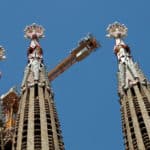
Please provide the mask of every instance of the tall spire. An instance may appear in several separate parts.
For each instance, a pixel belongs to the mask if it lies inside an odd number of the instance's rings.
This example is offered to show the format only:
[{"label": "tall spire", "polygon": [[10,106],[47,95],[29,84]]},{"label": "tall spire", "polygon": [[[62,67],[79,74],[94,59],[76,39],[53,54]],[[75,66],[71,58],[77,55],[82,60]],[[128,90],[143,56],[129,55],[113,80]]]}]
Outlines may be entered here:
[{"label": "tall spire", "polygon": [[127,34],[127,30],[126,26],[117,22],[114,23],[109,25],[107,29],[108,34],[107,36],[111,38],[114,38],[115,40],[114,52],[117,57],[118,63],[118,91],[120,99],[121,109],[122,128],[124,136],[125,148],[127,150],[149,150],[150,148],[150,94],[150,88],[148,80],[147,80],[137,64],[137,63],[134,62],[132,58],[131,53],[129,46],[125,43],[123,39]]},{"label": "tall spire", "polygon": [[62,139],[60,127],[56,110],[53,98],[53,94],[50,87],[49,83],[48,76],[45,66],[43,62],[43,54],[42,49],[39,43],[40,38],[44,37],[44,28],[34,23],[34,24],[30,25],[25,28],[25,37],[31,40],[30,46],[29,46],[27,54],[28,58],[28,63],[25,69],[24,77],[22,83],[22,91],[20,101],[15,129],[15,133],[13,145],[13,150],[64,150],[64,145]]},{"label": "tall spire", "polygon": [[114,23],[109,25],[107,29],[107,33],[108,31],[107,37],[112,38],[116,39],[115,40],[114,52],[117,57],[118,63],[118,67],[119,71],[118,74],[119,82],[119,86],[120,92],[119,90],[120,95],[122,92],[122,88],[123,90],[127,89],[133,85],[140,81],[141,83],[145,83],[145,78],[143,74],[141,72],[136,63],[134,63],[131,55],[131,51],[128,45],[124,42],[123,38],[127,36],[127,31],[128,31],[127,27],[123,24],[121,24],[117,22]]}]

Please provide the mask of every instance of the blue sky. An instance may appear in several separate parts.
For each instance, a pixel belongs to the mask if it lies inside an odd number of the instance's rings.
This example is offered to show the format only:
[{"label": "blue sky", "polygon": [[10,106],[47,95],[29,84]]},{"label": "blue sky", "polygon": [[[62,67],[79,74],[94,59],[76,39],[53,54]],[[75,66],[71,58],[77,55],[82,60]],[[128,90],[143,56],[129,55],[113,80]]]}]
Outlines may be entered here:
[{"label": "blue sky", "polygon": [[150,70],[148,66],[149,62],[149,45],[150,41],[149,37],[150,33],[150,15],[149,8],[150,4],[149,0],[125,0],[127,1],[116,0],[54,0],[56,1],[48,0],[39,1],[41,0],[12,0],[1,0],[0,7],[0,43],[6,50],[7,59],[0,63],[0,70],[2,71],[3,75],[0,81],[0,95],[6,92],[13,86],[20,87],[23,76],[23,72],[27,61],[26,52],[29,45],[29,41],[25,39],[23,31],[26,25],[32,24],[34,22],[43,26],[46,30],[45,35],[47,36],[40,42],[44,52],[44,59],[48,70],[50,70],[56,66],[62,59],[66,57],[73,48],[77,46],[78,41],[85,36],[88,32],[93,33],[100,43],[103,46],[83,61],[75,65],[68,70],[54,81],[52,82],[52,86],[55,93],[55,100],[61,124],[66,150],[124,150],[121,128],[120,109],[118,101],[119,99],[117,93],[117,80],[116,76],[117,68],[117,62],[113,51],[114,41],[106,38],[106,29],[109,24],[115,21],[118,21],[125,24],[129,29],[128,36],[125,41],[128,43],[131,48],[134,59],[139,62],[142,69],[147,77],[150,77]]}]

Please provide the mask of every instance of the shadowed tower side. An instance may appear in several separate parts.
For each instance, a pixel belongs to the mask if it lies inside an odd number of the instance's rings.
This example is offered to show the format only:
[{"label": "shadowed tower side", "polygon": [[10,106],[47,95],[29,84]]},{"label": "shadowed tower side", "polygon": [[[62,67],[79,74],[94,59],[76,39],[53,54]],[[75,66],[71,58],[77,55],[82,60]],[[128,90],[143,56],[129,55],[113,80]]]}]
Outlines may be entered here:
[{"label": "shadowed tower side", "polygon": [[43,52],[38,40],[44,36],[44,30],[41,26],[34,24],[25,28],[25,37],[31,39],[31,42],[27,52],[28,59],[28,63],[25,69],[24,76],[22,83],[22,89],[19,107],[16,123],[15,130],[15,134],[13,142],[13,150],[64,150],[64,145],[62,139],[58,118],[53,98],[53,94],[49,85],[48,77],[45,66],[43,62]]},{"label": "shadowed tower side", "polygon": [[124,43],[123,39],[127,34],[127,28],[123,25],[119,23],[115,22],[115,23],[108,26],[107,30],[109,34],[107,36],[111,38],[114,38],[116,42],[114,48],[114,52],[117,58],[118,62],[118,74],[117,72],[118,80],[118,93],[120,98],[121,110],[122,124],[122,128],[124,136],[124,140],[125,148],[127,150],[150,150],[150,85],[148,81],[145,77],[143,73],[140,69],[137,63],[134,62],[132,58],[130,49],[127,44]]}]

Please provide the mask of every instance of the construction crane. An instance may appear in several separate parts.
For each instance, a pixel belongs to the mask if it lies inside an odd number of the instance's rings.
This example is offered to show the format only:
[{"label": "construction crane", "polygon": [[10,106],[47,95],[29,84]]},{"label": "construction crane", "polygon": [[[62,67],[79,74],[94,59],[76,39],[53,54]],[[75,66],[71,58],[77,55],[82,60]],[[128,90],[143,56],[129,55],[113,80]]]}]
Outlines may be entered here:
[{"label": "construction crane", "polygon": [[101,46],[100,45],[97,41],[96,38],[94,38],[90,33],[89,35],[82,39],[79,43],[77,47],[78,48],[73,49],[73,50],[68,57],[64,59],[64,60],[48,73],[48,77],[50,82],[54,80],[55,78],[61,74],[70,67],[74,64],[81,61],[82,60],[88,56],[92,52],[97,48]]}]

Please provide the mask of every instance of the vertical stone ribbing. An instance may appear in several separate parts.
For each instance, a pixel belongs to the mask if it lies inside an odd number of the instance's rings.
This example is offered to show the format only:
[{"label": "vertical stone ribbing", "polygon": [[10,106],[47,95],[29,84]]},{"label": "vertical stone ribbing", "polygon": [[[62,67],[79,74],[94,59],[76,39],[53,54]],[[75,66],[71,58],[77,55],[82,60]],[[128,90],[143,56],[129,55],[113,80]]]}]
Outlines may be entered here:
[{"label": "vertical stone ribbing", "polygon": [[53,137],[52,126],[51,121],[52,123],[51,119],[50,108],[49,103],[51,96],[49,93],[47,88],[44,89],[45,98],[45,102],[44,100],[45,104],[45,106],[46,110],[45,108],[46,112],[47,124],[47,128],[48,136],[49,146],[50,150],[53,150],[55,148],[54,145],[54,141]]},{"label": "vertical stone ribbing", "polygon": [[[60,150],[64,150],[64,145],[62,139],[60,127],[56,110],[53,99],[52,98],[51,92],[48,87],[44,86],[41,86],[37,84],[33,86],[26,89],[21,97],[21,102],[19,108],[19,112],[20,118],[18,119],[19,123],[18,126],[18,130],[16,133],[14,143],[14,150]],[[17,145],[17,149],[16,149],[15,145]]]},{"label": "vertical stone ribbing", "polygon": [[[28,88],[27,90],[26,93],[27,91],[27,96],[25,101],[25,105],[24,108],[21,108],[20,111],[21,113],[22,110],[21,109],[25,109],[24,110],[23,114],[24,112],[23,116],[24,114],[23,123],[23,127],[22,125],[23,130],[22,135],[22,139],[21,150],[26,150],[27,148],[27,139],[28,125],[28,119],[29,107],[29,103],[30,91]],[[20,122],[22,121],[21,119]],[[20,150],[19,148],[18,150]]]},{"label": "vertical stone ribbing", "polygon": [[125,149],[127,150],[131,149],[129,150],[134,150],[132,142],[133,142],[131,136],[131,132],[129,132],[132,124],[131,121],[133,120],[129,119],[128,115],[130,115],[130,111],[129,113],[128,111],[129,114],[127,114],[127,109],[126,103],[125,99],[121,101],[124,103],[122,107],[121,105],[121,109],[122,123],[122,130],[124,134],[124,139]]},{"label": "vertical stone ribbing", "polygon": [[[121,123],[125,123],[123,128],[123,132],[125,137],[125,141],[126,149],[128,149],[129,145],[130,144],[132,140],[132,144],[134,148],[134,150],[139,149],[146,150],[150,149],[150,107],[150,93],[147,89],[146,86],[141,84],[142,83],[136,82],[138,83],[134,85],[127,90],[121,100],[121,107],[125,109],[121,109],[122,111],[124,110],[123,120],[126,120]],[[129,135],[130,133],[131,137],[130,139]],[[127,127],[129,124],[129,128]],[[129,150],[131,149],[133,148],[129,148]],[[126,110],[125,108],[126,105]],[[126,100],[126,104],[125,102]],[[127,140],[127,144],[126,142]]]},{"label": "vertical stone ribbing", "polygon": [[147,97],[145,96],[144,95],[143,99],[146,109],[148,115],[150,118],[150,102],[149,102]]},{"label": "vertical stone ribbing", "polygon": [[34,149],[41,149],[41,121],[40,110],[39,99],[40,98],[36,97],[34,103]]},{"label": "vertical stone ribbing", "polygon": [[[150,117],[148,112],[149,112],[150,104],[144,92],[144,86],[138,83],[132,87],[129,89],[128,89],[126,93],[127,93],[126,96],[124,94],[124,99],[121,99],[121,104],[124,111],[124,120],[126,120],[122,123],[126,123],[124,125],[123,131],[125,138],[125,140],[126,148],[129,147],[129,143],[132,141],[132,144],[134,148],[134,150],[138,149],[147,150],[150,148],[150,137],[149,139],[150,131],[149,133],[150,125]],[[129,125],[129,128],[126,127]],[[129,133],[131,136],[131,138],[130,138]],[[126,143],[126,140],[127,141],[129,142]],[[125,115],[126,113],[127,115],[127,116]],[[130,150],[132,148],[128,149]],[[126,105],[126,110],[125,108]],[[126,100],[126,104],[125,102]],[[132,138],[132,140],[131,139]]]},{"label": "vertical stone ribbing", "polygon": [[21,105],[19,106],[21,106],[18,111],[19,113],[18,112],[17,122],[18,126],[16,126],[15,130],[15,134],[14,145],[13,150],[19,150],[21,149],[22,141],[23,126],[24,116],[25,106],[28,95],[28,92],[26,91],[22,94],[21,99],[21,103],[20,101]]},{"label": "vertical stone ribbing", "polygon": [[133,123],[133,119],[131,115],[131,109],[130,111],[128,100],[126,103],[126,109],[127,113],[126,111],[127,115],[127,117],[126,115],[128,122],[126,122],[126,125],[130,127],[127,129],[127,133],[124,133],[128,135],[127,138],[129,140],[126,140],[130,143],[130,147],[133,147],[134,150],[137,150],[138,148],[137,142],[137,138],[135,133]]},{"label": "vertical stone ribbing", "polygon": [[150,91],[148,87],[147,86],[143,86],[143,91],[144,93],[143,97],[146,96],[148,101],[149,101],[150,104]]},{"label": "vertical stone ribbing", "polygon": [[64,146],[62,141],[62,137],[60,127],[60,123],[59,122],[57,113],[54,101],[52,99],[52,105],[54,113],[54,116],[56,128],[57,137],[59,144],[58,142],[60,150],[64,150]]},{"label": "vertical stone ribbing", "polygon": [[52,142],[49,137],[49,142],[51,143],[48,143],[52,146],[49,146],[54,148],[50,149],[51,150],[64,150],[64,145],[62,139],[61,133],[60,126],[58,119],[58,116],[57,115],[55,106],[54,101],[52,98],[51,92],[49,95],[49,91],[48,93],[47,89],[45,89],[45,104],[49,107],[51,122],[51,127],[47,129],[50,131],[48,132],[50,137],[51,135],[51,130],[52,132],[52,138],[53,136]]},{"label": "vertical stone ribbing", "polygon": [[27,150],[34,150],[34,103],[35,97],[34,93],[35,95],[34,91],[35,91],[34,87],[30,87],[30,91],[29,104],[28,119],[28,123],[27,138]]},{"label": "vertical stone ribbing", "polygon": [[128,132],[131,132],[132,141],[133,140],[136,138],[137,142],[136,142],[134,146],[133,144],[133,147],[137,147],[137,149],[141,149],[141,150],[145,148],[143,142],[141,134],[139,127],[138,121],[135,109],[134,110],[133,97],[130,90],[128,90],[127,93],[127,100],[129,105],[130,113],[131,111],[131,116],[130,116],[132,120],[134,131],[134,135],[131,131],[130,129]]},{"label": "vertical stone ribbing", "polygon": [[[143,117],[143,121],[145,122],[145,126],[147,130],[150,129],[150,117],[148,115],[147,111],[143,98],[143,96],[142,96],[138,86],[135,86],[135,88],[134,86],[135,92],[137,96],[137,100],[139,104],[140,109]],[[150,132],[147,132],[148,136],[149,139],[150,137]],[[148,143],[150,144],[150,139]]]},{"label": "vertical stone ribbing", "polygon": [[43,149],[48,150],[49,149],[48,138],[47,125],[46,114],[44,102],[44,97],[43,88],[41,87],[37,87],[39,88],[38,92],[39,90],[39,98],[40,110],[40,114],[41,128],[42,129],[41,132],[41,141],[42,149],[45,150]]},{"label": "vertical stone ribbing", "polygon": [[[128,122],[126,122],[126,125],[130,126],[129,127],[127,131],[127,133],[131,136],[127,136],[128,142],[130,139],[130,143],[131,142],[134,149],[137,150],[139,146],[137,144],[137,135],[135,134],[134,125],[133,119],[135,118],[132,118],[132,113],[130,109],[130,106],[128,105],[130,105],[128,101],[126,103],[126,109],[127,117],[126,115]],[[126,132],[125,135],[126,137]]]},{"label": "vertical stone ribbing", "polygon": [[57,127],[56,126],[57,122],[55,121],[54,110],[52,104],[53,106],[53,103],[51,99],[50,98],[48,102],[49,104],[50,111],[51,117],[51,121],[52,131],[53,135],[54,147],[56,150],[60,150],[58,137],[57,134]]}]

